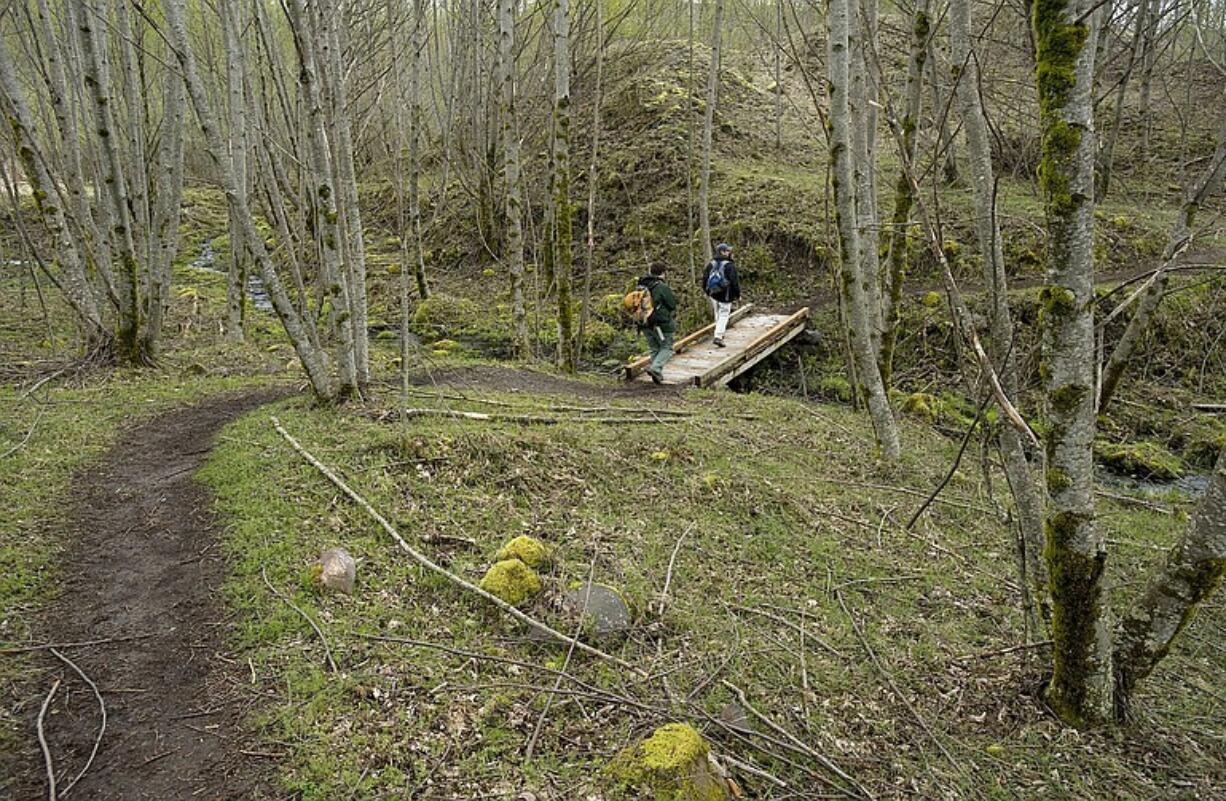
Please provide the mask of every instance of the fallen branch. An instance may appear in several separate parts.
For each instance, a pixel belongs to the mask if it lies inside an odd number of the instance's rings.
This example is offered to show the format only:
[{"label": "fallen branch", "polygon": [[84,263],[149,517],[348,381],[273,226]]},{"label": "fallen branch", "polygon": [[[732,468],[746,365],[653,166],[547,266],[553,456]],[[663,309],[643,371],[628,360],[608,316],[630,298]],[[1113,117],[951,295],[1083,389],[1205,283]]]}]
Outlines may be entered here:
[{"label": "fallen branch", "polygon": [[664,612],[668,597],[668,593],[672,578],[674,565],[678,552],[683,541],[695,525],[692,521],[681,534],[678,538],[671,554],[666,574],[666,579],[661,593],[658,614],[662,616]]},{"label": "fallen branch", "polygon": [[107,727],[108,714],[103,698],[95,683],[86,675],[76,663],[66,657],[54,648],[50,648],[50,653],[74,670],[91,689],[99,705],[101,718],[101,724],[92,749],[86,763],[68,785],[57,796],[62,799],[74,787],[90,768],[95,758]]},{"label": "fallen branch", "polygon": [[27,653],[45,650],[87,647],[97,645],[125,642],[157,636],[157,634],[139,634],[110,638],[103,638],[91,640],[59,643],[47,643],[34,645],[18,646],[0,649],[0,655],[7,655]]},{"label": "fallen branch", "polygon": [[37,736],[44,759],[47,779],[49,788],[48,795],[49,801],[56,801],[57,797],[55,774],[51,752],[45,736],[44,721],[47,710],[60,684],[60,680],[56,679],[44,700],[36,720]]},{"label": "fallen branch", "polygon": [[861,628],[844,601],[841,591],[836,590],[835,595],[844,613],[848,618],[857,637],[869,657],[871,662],[887,683],[891,690],[900,700],[916,720],[922,729],[946,758],[958,771],[962,773],[962,766],[945,747],[943,743],[939,740],[924,719],[895,684],[891,674],[886,670],[869,644]]},{"label": "fallen branch", "polygon": [[625,424],[647,424],[669,422],[684,422],[688,419],[684,417],[656,417],[637,415],[568,418],[556,416],[474,412],[444,409],[422,408],[406,408],[399,412],[405,418],[432,416],[488,422],[504,422],[533,425],[550,425],[572,423],[592,423],[618,425]]},{"label": "fallen branch", "polygon": [[995,656],[1006,655],[1011,653],[1045,647],[1052,644],[1052,640],[1043,640],[1037,642],[1021,644],[992,651],[970,654],[954,658],[950,661],[957,663],[962,662],[990,658]]},{"label": "fallen branch", "polygon": [[14,454],[27,444],[33,434],[45,411],[45,407],[40,407],[39,411],[24,438],[18,444],[11,448],[0,456],[0,460],[6,459]]},{"label": "fallen branch", "polygon": [[1126,505],[1132,505],[1162,514],[1169,515],[1175,513],[1169,508],[1143,499],[1115,493],[1100,489],[1095,489],[1095,494],[1101,497],[1104,497]]},{"label": "fallen branch", "polygon": [[721,679],[721,683],[736,695],[739,705],[772,730],[789,741],[803,753],[815,759],[824,767],[846,782],[865,798],[873,799],[871,792],[827,757],[806,744],[786,729],[758,710],[749,702],[745,693],[740,687],[725,679]]},{"label": "fallen branch", "polygon": [[360,495],[310,453],[291,435],[285,429],[274,415],[271,419],[275,428],[298,453],[359,506],[389,534],[400,548],[420,565],[462,588],[487,600],[512,617],[563,643],[574,643],[576,648],[590,655],[615,664],[641,677],[646,675],[645,671],[621,659],[564,634],[526,614],[492,594],[440,566],[406,542],[397,530]]},{"label": "fallen branch", "polygon": [[782,789],[786,789],[789,785],[784,781],[762,769],[725,754],[721,756],[722,760],[726,762],[733,767],[751,775],[761,778]]},{"label": "fallen branch", "polygon": [[[782,617],[758,608],[733,605],[726,605],[731,609],[761,616],[783,624],[800,633],[802,637],[811,640],[833,655],[841,659],[846,659],[845,655],[812,633],[804,631],[804,629],[792,622]],[[805,613],[801,611],[802,617]]]},{"label": "fallen branch", "polygon": [[1211,404],[1205,403],[1197,404],[1191,404],[1191,408],[1196,411],[1218,414],[1226,413],[1226,404]]},{"label": "fallen branch", "polygon": [[334,660],[327,640],[321,629],[308,614],[285,595],[275,588],[268,579],[265,568],[261,566],[261,575],[265,584],[273,594],[287,604],[305,620],[316,633],[324,647],[327,664],[333,673],[340,672]]}]

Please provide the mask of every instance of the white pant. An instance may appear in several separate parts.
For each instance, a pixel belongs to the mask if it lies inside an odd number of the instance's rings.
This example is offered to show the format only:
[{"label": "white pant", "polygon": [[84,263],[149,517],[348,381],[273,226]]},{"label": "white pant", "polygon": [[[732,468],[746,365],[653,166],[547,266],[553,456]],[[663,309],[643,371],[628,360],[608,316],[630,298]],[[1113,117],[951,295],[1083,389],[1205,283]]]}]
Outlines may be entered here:
[{"label": "white pant", "polygon": [[727,328],[732,306],[731,302],[725,303],[710,299],[715,322],[714,339],[718,340],[722,339]]}]

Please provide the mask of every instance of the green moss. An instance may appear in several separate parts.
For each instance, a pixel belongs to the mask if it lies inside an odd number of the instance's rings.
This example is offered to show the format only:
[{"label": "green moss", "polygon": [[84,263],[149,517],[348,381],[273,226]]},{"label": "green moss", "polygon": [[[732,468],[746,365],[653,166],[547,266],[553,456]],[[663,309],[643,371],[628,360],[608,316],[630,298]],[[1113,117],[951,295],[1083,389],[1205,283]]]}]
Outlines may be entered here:
[{"label": "green moss", "polygon": [[436,293],[429,298],[420,302],[413,315],[410,325],[411,330],[418,335],[431,338],[463,330],[476,323],[479,313],[477,305],[470,300],[440,293]]},{"label": "green moss", "polygon": [[1107,556],[1103,550],[1089,557],[1072,547],[1082,537],[1086,528],[1093,525],[1092,516],[1062,510],[1048,517],[1045,524],[1046,536],[1045,554],[1052,590],[1053,675],[1047,693],[1047,702],[1061,719],[1075,726],[1082,727],[1096,723],[1094,702],[1087,694],[1091,688],[1085,679],[1093,673],[1094,646],[1097,624],[1102,614],[1103,588],[1101,580]]},{"label": "green moss", "polygon": [[1131,443],[1114,443],[1099,441],[1094,446],[1095,457],[1104,465],[1113,471],[1145,478],[1152,478],[1166,480],[1177,478],[1184,472],[1181,460],[1176,455],[1157,443],[1146,441]]},{"label": "green moss", "polygon": [[1076,62],[1088,36],[1086,24],[1070,24],[1066,21],[1068,0],[1033,0],[1032,18],[1036,39],[1036,76],[1039,98],[1042,135],[1042,156],[1038,171],[1040,185],[1046,198],[1049,212],[1058,216],[1066,216],[1075,209],[1079,201],[1071,195],[1068,176],[1075,170],[1075,156],[1081,142],[1082,132],[1063,119],[1063,113],[1076,83]]},{"label": "green moss", "polygon": [[824,397],[836,399],[845,403],[851,402],[852,396],[852,388],[847,379],[841,376],[828,376],[821,379],[818,384],[818,391]]},{"label": "green moss", "polygon": [[1070,290],[1064,287],[1056,285],[1050,285],[1043,288],[1040,295],[1041,306],[1043,315],[1047,317],[1061,316],[1075,312],[1077,307],[1075,294]]},{"label": "green moss", "polygon": [[525,535],[520,535],[505,543],[495,556],[498,561],[517,559],[533,569],[540,569],[548,567],[551,561],[550,549],[538,539]]},{"label": "green moss", "polygon": [[1090,388],[1079,384],[1066,384],[1052,390],[1049,395],[1049,401],[1053,410],[1063,414],[1071,414],[1088,394]]},{"label": "green moss", "polygon": [[511,605],[518,605],[533,597],[541,591],[542,585],[540,578],[530,567],[518,559],[505,559],[492,565],[481,580],[480,587]]},{"label": "green moss", "polygon": [[924,419],[931,423],[936,421],[940,405],[939,399],[930,394],[917,392],[909,395],[904,399],[901,405],[901,410],[906,413],[911,414]]},{"label": "green moss", "polygon": [[671,723],[660,727],[646,740],[621,752],[606,769],[619,791],[635,791],[634,798],[642,798],[641,791],[647,790],[654,801],[721,801],[729,796],[722,782],[711,774],[707,766],[708,743],[693,727],[682,723]]},{"label": "green moss", "polygon": [[935,291],[929,291],[922,296],[921,303],[924,307],[932,309],[940,306],[941,302],[941,294]]},{"label": "green moss", "polygon": [[1057,494],[1067,489],[1071,486],[1071,482],[1067,474],[1064,470],[1057,468],[1052,468],[1047,471],[1046,477],[1048,490],[1053,494]]}]

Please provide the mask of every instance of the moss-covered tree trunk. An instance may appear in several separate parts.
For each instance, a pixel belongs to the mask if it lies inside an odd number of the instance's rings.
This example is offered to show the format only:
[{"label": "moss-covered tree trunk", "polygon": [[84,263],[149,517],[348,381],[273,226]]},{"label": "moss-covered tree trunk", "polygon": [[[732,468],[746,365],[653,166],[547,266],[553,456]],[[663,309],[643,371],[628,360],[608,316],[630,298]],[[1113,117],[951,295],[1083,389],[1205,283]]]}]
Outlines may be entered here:
[{"label": "moss-covered tree trunk", "polygon": [[[972,14],[969,0],[951,0],[949,11],[950,52],[955,78],[955,98],[966,136],[967,158],[974,199],[975,228],[983,264],[984,285],[988,290],[990,306],[990,330],[989,355],[999,377],[1002,390],[1016,406],[1019,399],[1019,384],[1013,322],[1009,306],[1002,240],[996,206],[996,184],[991,154],[991,140],[981,100],[978,61],[972,47]],[[1047,595],[1047,573],[1043,560],[1043,503],[1041,483],[1028,461],[1021,435],[1013,425],[1001,426],[999,441],[1010,488],[1015,500],[1021,537],[1019,544],[1030,629],[1035,633],[1041,628],[1040,616],[1046,617]]]},{"label": "moss-covered tree trunk", "polygon": [[299,81],[306,106],[308,143],[310,151],[309,179],[312,189],[321,265],[320,272],[326,301],[330,308],[331,326],[337,338],[337,362],[339,377],[338,398],[343,400],[358,393],[351,310],[345,273],[340,251],[342,234],[337,207],[337,195],[332,178],[333,171],[316,56],[316,34],[302,0],[289,0],[288,12],[300,62]]},{"label": "moss-covered tree trunk", "polygon": [[1116,638],[1115,654],[1117,719],[1127,718],[1135,684],[1147,676],[1167,653],[1174,639],[1190,620],[1197,608],[1219,587],[1226,572],[1226,447],[1220,453],[1205,496],[1201,501],[1185,534],[1170,552],[1163,568],[1153,576],[1145,594],[1122,622]]},{"label": "moss-covered tree trunk", "polygon": [[140,337],[141,307],[139,300],[139,269],[122,154],[120,150],[120,132],[116,127],[105,33],[97,29],[109,18],[104,8],[86,0],[76,0],[78,32],[83,54],[85,82],[92,108],[92,118],[100,145],[103,192],[111,217],[110,238],[120,260],[116,281],[119,316],[116,344],[119,357],[130,364],[145,364],[149,361]]},{"label": "moss-covered tree trunk", "polygon": [[855,172],[852,128],[855,124],[849,103],[850,74],[853,54],[850,45],[849,28],[850,0],[830,0],[827,16],[828,49],[828,73],[830,89],[830,149],[833,166],[833,181],[840,250],[841,290],[849,324],[848,337],[851,341],[856,371],[862,384],[862,394],[866,397],[878,442],[886,461],[898,461],[900,450],[897,427],[890,408],[878,364],[871,331],[871,308],[860,256],[861,244],[857,225]]},{"label": "moss-covered tree trunk", "polygon": [[1043,305],[1041,374],[1046,398],[1049,505],[1045,522],[1045,555],[1050,575],[1052,613],[1053,675],[1047,693],[1048,702],[1062,719],[1077,726],[1094,725],[1110,718],[1112,705],[1111,632],[1108,600],[1103,578],[1107,544],[1095,521],[1092,447],[1095,434],[1093,280],[1093,171],[1095,151],[1092,92],[1095,39],[1093,0],[1036,0],[1032,8],[1037,54],[1036,74],[1040,107],[1041,148],[1040,180],[1049,232]]},{"label": "moss-covered tree trunk", "polygon": [[[909,262],[908,234],[914,197],[911,179],[905,169],[901,169],[895,185],[894,202],[888,245],[888,265],[887,288],[884,300],[884,327],[881,346],[880,367],[884,384],[889,385],[899,323],[898,309]],[[903,146],[907,154],[907,164],[915,164],[918,146],[917,132],[922,107],[923,71],[928,52],[931,23],[929,15],[930,0],[917,0],[912,23],[912,37],[908,66],[903,115],[901,122]]]},{"label": "moss-covered tree trunk", "polygon": [[880,226],[876,198],[875,164],[876,122],[875,83],[870,76],[876,29],[876,3],[872,0],[849,0],[848,26],[851,57],[848,96],[851,119],[851,138],[857,236],[859,240],[860,277],[865,288],[866,312],[874,361],[879,365],[884,325],[884,313],[880,274],[879,231]]},{"label": "moss-covered tree trunk", "polygon": [[1183,202],[1164,249],[1163,262],[1158,271],[1151,279],[1134,312],[1104,367],[1099,393],[1098,408],[1100,413],[1105,411],[1133,357],[1136,346],[1167,291],[1170,273],[1168,269],[1176,258],[1190,245],[1196,217],[1205,200],[1226,177],[1226,114],[1218,132],[1217,147],[1204,169],[1185,189]]},{"label": "moss-covered tree trunk", "polygon": [[570,142],[571,138],[570,75],[571,70],[569,0],[554,0],[554,62],[555,80],[553,142],[553,209],[552,246],[554,275],[557,294],[557,363],[562,370],[570,372],[576,368],[572,295],[573,245],[573,211],[570,199]]},{"label": "moss-covered tree trunk", "polygon": [[[430,291],[425,267],[422,235],[420,189],[420,161],[423,120],[421,97],[421,61],[425,46],[425,28],[423,0],[413,0],[413,20],[410,70],[409,159],[409,209],[411,233],[414,248],[413,255],[414,274],[419,300],[429,299]],[[441,192],[445,193],[446,181],[444,176]]]},{"label": "moss-covered tree trunk", "polygon": [[173,264],[179,248],[179,232],[184,171],[184,130],[186,106],[185,87],[182,79],[175,70],[167,69],[164,80],[162,131],[154,168],[156,195],[152,209],[149,284],[146,298],[145,350],[155,355],[169,300]]},{"label": "moss-covered tree trunk", "polygon": [[310,380],[313,392],[320,401],[334,400],[334,391],[321,350],[315,347],[302,320],[287,294],[262,238],[255,227],[246,193],[239,190],[215,116],[209,104],[207,91],[199,75],[194,55],[189,44],[184,9],[184,0],[164,0],[163,5],[166,18],[167,38],[181,69],[188,94],[197,117],[209,158],[220,179],[230,208],[234,209],[239,220],[245,221],[245,234],[252,248],[254,259],[275,311],[280,319]]},{"label": "moss-covered tree trunk", "polygon": [[518,3],[514,0],[499,0],[499,48],[500,118],[504,163],[505,191],[505,232],[503,256],[509,277],[513,332],[513,348],[517,358],[527,359],[531,352],[528,336],[524,292],[524,256],[523,201],[519,140],[516,130],[515,101],[516,97],[515,34],[515,13]]}]

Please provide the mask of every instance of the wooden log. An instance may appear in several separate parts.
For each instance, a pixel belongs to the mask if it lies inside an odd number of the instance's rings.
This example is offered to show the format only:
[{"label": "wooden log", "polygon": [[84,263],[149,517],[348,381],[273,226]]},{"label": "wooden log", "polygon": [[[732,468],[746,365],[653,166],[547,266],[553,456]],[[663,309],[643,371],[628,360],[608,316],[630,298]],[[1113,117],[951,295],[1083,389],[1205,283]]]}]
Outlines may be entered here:
[{"label": "wooden log", "polygon": [[694,378],[694,385],[700,387],[714,386],[722,377],[757,359],[778,343],[798,334],[809,314],[809,308],[805,307],[779,323],[751,343],[736,357],[720,363],[705,373]]},{"label": "wooden log", "polygon": [[1195,403],[1190,405],[1193,410],[1207,413],[1216,414],[1221,414],[1226,413],[1226,404],[1197,404]]},{"label": "wooden log", "polygon": [[[674,343],[674,353],[680,353],[689,348],[713,334],[715,325],[712,323],[695,331],[678,341]],[[632,380],[644,371],[651,361],[650,356],[643,356],[627,364],[623,369],[623,376],[626,381]],[[749,313],[755,305],[750,302],[732,311],[729,318],[728,327],[732,327],[735,323]]]}]

